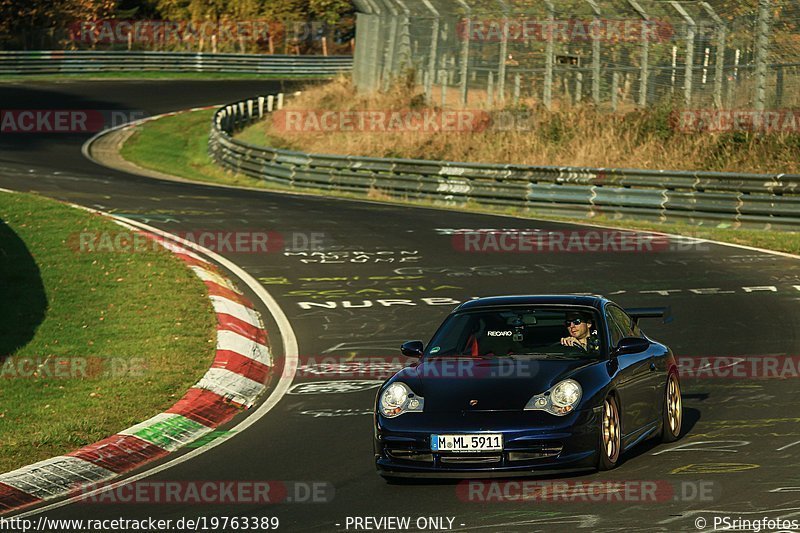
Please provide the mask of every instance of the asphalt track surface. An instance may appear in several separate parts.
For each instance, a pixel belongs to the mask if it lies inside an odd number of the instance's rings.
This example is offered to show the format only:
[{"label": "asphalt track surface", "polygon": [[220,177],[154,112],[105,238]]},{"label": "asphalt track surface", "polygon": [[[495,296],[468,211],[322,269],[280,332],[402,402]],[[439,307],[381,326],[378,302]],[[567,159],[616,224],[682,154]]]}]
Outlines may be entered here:
[{"label": "asphalt track surface", "polygon": [[[0,134],[0,187],[41,194],[130,217],[170,232],[210,230],[322,233],[326,257],[280,253],[222,253],[264,284],[287,314],[297,334],[301,358],[371,356],[396,357],[400,340],[427,339],[453,305],[426,305],[422,298],[467,299],[474,296],[522,293],[602,293],[624,306],[671,305],[675,320],[671,324],[647,323],[643,329],[681,355],[707,356],[797,355],[800,342],[800,260],[709,243],[650,253],[475,254],[455,250],[448,229],[508,228],[581,229],[556,223],[266,192],[250,192],[152,180],[106,169],[83,158],[79,150],[87,135],[43,134]],[[499,531],[560,531],[584,528],[600,531],[675,530],[696,531],[695,518],[706,517],[710,529],[714,517],[800,517],[800,390],[795,379],[683,379],[685,437],[674,445],[646,444],[626,456],[616,471],[572,477],[570,481],[645,480],[669,483],[677,492],[658,502],[524,501],[484,502],[463,500],[457,481],[388,484],[373,471],[371,410],[377,382],[360,391],[319,393],[295,388],[275,408],[249,429],[191,460],[149,477],[145,481],[204,480],[266,480],[326,482],[336,489],[330,503],[289,503],[253,505],[175,504],[71,504],[45,513],[48,518],[172,518],[210,516],[278,516],[283,531],[345,530],[348,517],[452,517],[454,530]],[[150,114],[229,101],[280,89],[275,81],[123,82],[104,81],[0,85],[2,108],[143,110]],[[296,384],[352,380],[349,376],[325,375],[315,378],[299,373]],[[691,494],[701,480],[713,489],[713,497],[697,498]],[[378,299],[409,299],[419,305],[382,305]],[[301,302],[337,302],[336,309],[302,306]],[[371,300],[371,307],[341,308],[345,299],[355,306]],[[675,446],[702,442],[674,452]]]}]

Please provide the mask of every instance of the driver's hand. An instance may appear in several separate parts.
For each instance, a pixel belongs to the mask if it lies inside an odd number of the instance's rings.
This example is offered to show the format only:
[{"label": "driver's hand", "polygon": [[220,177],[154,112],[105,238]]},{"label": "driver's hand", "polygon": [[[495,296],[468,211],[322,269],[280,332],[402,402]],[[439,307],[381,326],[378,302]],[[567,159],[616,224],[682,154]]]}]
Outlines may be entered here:
[{"label": "driver's hand", "polygon": [[576,338],[569,336],[570,337],[565,337],[561,339],[561,345],[566,346],[574,346],[578,344],[578,340]]}]

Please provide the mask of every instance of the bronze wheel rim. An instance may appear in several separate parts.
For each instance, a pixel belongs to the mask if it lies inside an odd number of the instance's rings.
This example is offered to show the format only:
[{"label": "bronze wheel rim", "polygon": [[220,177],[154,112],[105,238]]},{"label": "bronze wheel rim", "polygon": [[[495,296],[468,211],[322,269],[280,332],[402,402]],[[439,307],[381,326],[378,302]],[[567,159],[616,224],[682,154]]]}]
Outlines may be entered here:
[{"label": "bronze wheel rim", "polygon": [[602,424],[603,442],[604,451],[608,460],[613,463],[618,460],[620,449],[620,438],[619,415],[615,402],[611,398],[607,398],[604,403]]},{"label": "bronze wheel rim", "polygon": [[682,419],[682,401],[679,383],[673,374],[669,379],[667,387],[667,394],[666,398],[667,404],[667,419],[670,431],[673,436],[677,436],[680,432]]}]

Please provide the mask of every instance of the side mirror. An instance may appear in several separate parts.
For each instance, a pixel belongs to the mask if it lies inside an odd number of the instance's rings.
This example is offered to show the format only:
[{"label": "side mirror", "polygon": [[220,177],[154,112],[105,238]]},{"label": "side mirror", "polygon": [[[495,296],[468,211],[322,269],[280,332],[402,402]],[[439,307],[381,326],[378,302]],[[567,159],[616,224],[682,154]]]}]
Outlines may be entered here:
[{"label": "side mirror", "polygon": [[409,341],[402,344],[401,349],[401,353],[406,356],[418,358],[422,356],[424,351],[424,345],[422,341]]},{"label": "side mirror", "polygon": [[626,354],[632,354],[644,352],[649,348],[650,344],[648,340],[636,337],[627,337],[622,339],[621,339],[616,347],[613,351],[613,355],[616,356]]}]

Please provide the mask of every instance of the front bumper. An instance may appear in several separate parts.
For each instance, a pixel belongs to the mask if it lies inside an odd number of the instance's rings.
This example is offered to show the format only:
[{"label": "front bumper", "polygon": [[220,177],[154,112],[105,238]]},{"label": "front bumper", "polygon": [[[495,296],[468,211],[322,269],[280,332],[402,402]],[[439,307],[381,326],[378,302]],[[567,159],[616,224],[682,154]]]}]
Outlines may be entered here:
[{"label": "front bumper", "polygon": [[[391,420],[376,414],[374,444],[376,466],[380,474],[391,477],[434,477],[467,478],[504,477],[523,475],[528,476],[542,473],[571,472],[596,468],[597,461],[597,444],[599,440],[600,408],[583,410],[561,417],[538,411],[493,411],[432,414],[428,413],[407,413]],[[463,434],[489,433],[502,433],[504,450],[492,452],[460,452],[431,451],[430,434]]]}]

